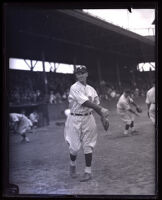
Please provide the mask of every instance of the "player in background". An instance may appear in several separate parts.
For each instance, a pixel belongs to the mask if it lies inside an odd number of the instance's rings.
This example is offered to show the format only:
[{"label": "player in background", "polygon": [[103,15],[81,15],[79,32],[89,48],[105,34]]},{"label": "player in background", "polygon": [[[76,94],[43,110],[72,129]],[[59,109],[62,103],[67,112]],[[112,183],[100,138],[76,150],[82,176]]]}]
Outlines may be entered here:
[{"label": "player in background", "polygon": [[64,132],[65,140],[69,146],[70,160],[70,174],[72,178],[76,178],[77,174],[76,173],[76,161],[78,152],[82,145],[83,149],[85,158],[85,168],[83,176],[80,180],[82,182],[90,180],[92,177],[91,172],[92,156],[94,148],[96,144],[97,138],[96,122],[92,113],[94,109],[100,116],[107,116],[109,112],[108,110],[98,105],[100,104],[98,95],[95,89],[89,85],[87,83],[88,72],[86,66],[81,66],[76,69],[75,74],[77,81],[71,86],[68,98],[69,104],[70,113],[67,114],[67,119],[66,119]]},{"label": "player in background", "polygon": [[15,113],[11,113],[9,114],[10,124],[15,126],[17,128],[15,129],[18,134],[20,134],[20,135],[22,138],[22,140],[20,141],[24,142],[28,142],[30,141],[28,137],[26,135],[27,132],[31,130],[32,125],[33,125],[30,119],[29,119],[23,114]]},{"label": "player in background", "polygon": [[146,101],[145,101],[147,105],[148,113],[147,111],[148,116],[151,120],[154,125],[155,125],[155,82],[153,82],[153,84],[152,88],[149,89],[146,94]]},{"label": "player in background", "polygon": [[35,109],[31,114],[30,112],[29,118],[31,121],[33,125],[33,128],[36,127],[34,128],[38,127],[39,117],[38,113],[37,113]]},{"label": "player in background", "polygon": [[125,124],[124,131],[124,135],[128,135],[127,134],[135,132],[134,125],[135,114],[137,117],[138,115],[138,113],[137,112],[133,110],[131,105],[132,105],[136,108],[138,107],[134,101],[131,97],[131,91],[129,90],[125,90],[121,96],[120,97],[117,103],[117,112],[121,119],[124,123]]}]

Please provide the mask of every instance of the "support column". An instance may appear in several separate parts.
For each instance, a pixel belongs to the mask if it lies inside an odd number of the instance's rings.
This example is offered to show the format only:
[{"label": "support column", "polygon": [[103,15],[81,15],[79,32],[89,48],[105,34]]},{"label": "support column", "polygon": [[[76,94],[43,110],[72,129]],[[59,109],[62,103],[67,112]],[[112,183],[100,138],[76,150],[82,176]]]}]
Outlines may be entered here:
[{"label": "support column", "polygon": [[116,72],[117,80],[119,88],[120,89],[121,88],[121,84],[120,75],[119,65],[120,64],[116,63]]},{"label": "support column", "polygon": [[33,67],[34,69],[32,62],[32,60],[30,60],[31,66],[31,71],[33,71]]},{"label": "support column", "polygon": [[132,75],[132,76],[134,84],[135,87],[136,85],[136,79],[134,69]]},{"label": "support column", "polygon": [[76,68],[77,58],[75,56],[73,59],[74,70],[75,72]]},{"label": "support column", "polygon": [[44,83],[45,95],[49,94],[48,93],[48,86],[47,88],[48,84],[47,78],[46,74],[45,69],[45,56],[43,51],[42,54],[42,61],[43,71]]},{"label": "support column", "polygon": [[149,84],[151,88],[152,83],[152,79],[153,79],[152,75],[152,71],[150,66],[149,70],[148,74],[149,72]]},{"label": "support column", "polygon": [[57,63],[54,63],[54,71],[55,73],[57,69],[56,64]]},{"label": "support column", "polygon": [[101,83],[102,79],[101,68],[101,64],[99,58],[97,61],[97,67],[98,77],[99,85]]},{"label": "support column", "polygon": [[48,93],[48,85],[47,76],[45,70],[45,56],[43,51],[42,54],[42,60],[43,72],[45,92],[43,100],[41,104],[40,105],[40,111],[42,114],[42,120],[41,124],[42,126],[49,125],[50,121],[49,117],[48,104],[49,100]]},{"label": "support column", "polygon": [[[133,87],[136,87],[136,81],[135,70],[136,64],[132,63],[130,67],[128,67],[132,70],[130,71],[131,73],[131,79],[132,77],[131,83],[133,83]],[[136,70],[137,70],[137,69],[136,68]]]}]

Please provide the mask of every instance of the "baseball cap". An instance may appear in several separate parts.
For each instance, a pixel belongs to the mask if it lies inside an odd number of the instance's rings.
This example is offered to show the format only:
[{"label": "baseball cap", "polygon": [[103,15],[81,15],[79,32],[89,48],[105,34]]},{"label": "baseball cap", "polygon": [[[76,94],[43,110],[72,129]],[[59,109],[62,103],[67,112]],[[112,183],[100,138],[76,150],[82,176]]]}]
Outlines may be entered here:
[{"label": "baseball cap", "polygon": [[127,94],[131,94],[131,90],[130,89],[126,89],[123,91]]},{"label": "baseball cap", "polygon": [[75,74],[78,73],[86,73],[87,72],[87,68],[84,66],[77,66],[75,70]]}]

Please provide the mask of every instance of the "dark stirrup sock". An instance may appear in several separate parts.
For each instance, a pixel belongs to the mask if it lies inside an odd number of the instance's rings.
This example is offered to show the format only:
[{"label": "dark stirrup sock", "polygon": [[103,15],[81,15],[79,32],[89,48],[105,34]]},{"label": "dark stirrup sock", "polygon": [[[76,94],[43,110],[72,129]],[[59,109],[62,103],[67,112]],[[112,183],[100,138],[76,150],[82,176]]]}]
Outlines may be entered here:
[{"label": "dark stirrup sock", "polygon": [[92,153],[87,153],[89,154],[85,154],[85,163],[87,167],[91,167],[92,159]]},{"label": "dark stirrup sock", "polygon": [[128,124],[125,125],[125,130],[128,130],[130,125]]},{"label": "dark stirrup sock", "polygon": [[75,161],[77,156],[75,155],[70,154],[70,157],[71,161]]},{"label": "dark stirrup sock", "polygon": [[134,126],[134,121],[132,121],[130,125],[131,128],[135,127]]}]

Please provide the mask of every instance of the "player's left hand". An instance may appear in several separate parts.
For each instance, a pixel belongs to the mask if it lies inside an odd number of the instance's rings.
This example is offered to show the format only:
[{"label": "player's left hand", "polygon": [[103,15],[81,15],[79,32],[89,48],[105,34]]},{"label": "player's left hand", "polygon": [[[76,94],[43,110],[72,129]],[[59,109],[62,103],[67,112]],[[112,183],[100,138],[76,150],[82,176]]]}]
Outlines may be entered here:
[{"label": "player's left hand", "polygon": [[137,105],[136,110],[138,113],[142,113],[142,108],[138,106]]},{"label": "player's left hand", "polygon": [[105,131],[108,131],[109,127],[109,122],[108,117],[101,116],[101,121]]}]

